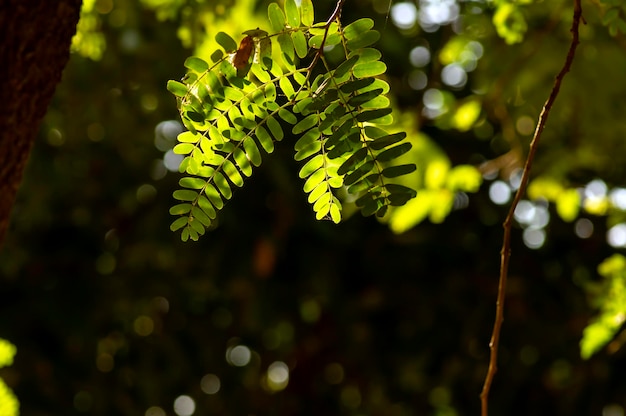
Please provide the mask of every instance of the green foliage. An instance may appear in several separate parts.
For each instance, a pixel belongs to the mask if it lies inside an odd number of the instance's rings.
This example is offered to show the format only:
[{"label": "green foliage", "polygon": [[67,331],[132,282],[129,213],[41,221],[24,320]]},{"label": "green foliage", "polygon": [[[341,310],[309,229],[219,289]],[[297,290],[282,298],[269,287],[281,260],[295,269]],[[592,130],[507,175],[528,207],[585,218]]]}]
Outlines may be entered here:
[{"label": "green foliage", "polygon": [[[19,402],[9,387],[0,378],[0,415],[5,416],[17,416],[19,413]],[[14,345],[5,340],[0,338],[0,368],[7,366],[12,365],[14,356],[16,352],[16,349]]]},{"label": "green foliage", "polygon": [[[390,101],[384,96],[390,87],[380,76],[387,70],[379,52],[370,46],[380,38],[371,19],[360,19],[344,27],[339,24],[312,24],[314,13],[311,1],[303,1],[300,6],[288,0],[282,9],[273,2],[268,8],[268,16],[273,35],[259,29],[247,31],[239,44],[225,32],[216,33],[215,40],[220,48],[211,52],[211,63],[197,57],[189,57],[185,63],[188,71],[182,82],[168,81],[168,90],[177,97],[182,121],[187,130],[179,135],[173,152],[185,156],[178,170],[187,175],[178,182],[182,188],[173,193],[179,203],[171,208],[170,213],[179,217],[170,225],[173,231],[182,230],[182,240],[196,240],[211,226],[225,203],[263,161],[263,155],[273,153],[276,144],[286,138],[294,140],[295,160],[303,164],[298,175],[304,182],[303,188],[318,220],[325,219],[338,223],[343,217],[339,191],[347,193],[364,215],[384,216],[389,206],[401,206],[416,195],[414,190],[397,182],[397,178],[410,174],[416,170],[414,163],[398,163],[399,158],[413,147],[404,133],[390,134],[380,126],[392,124]],[[332,63],[323,56],[322,46],[334,46],[341,49],[343,59]]]},{"label": "green foliage", "polygon": [[605,279],[602,283],[592,288],[592,303],[599,308],[599,315],[584,330],[580,345],[582,358],[586,359],[590,357],[610,341],[620,329],[626,318],[626,257],[616,254],[607,259],[598,266],[598,273]]},{"label": "green foliage", "polygon": [[73,37],[71,47],[72,51],[95,61],[100,60],[106,47],[106,40],[103,34],[100,30],[101,22],[100,16],[96,8],[96,0],[84,0],[81,9],[81,16],[77,28],[75,36]]},{"label": "green foliage", "polygon": [[526,20],[518,3],[528,3],[528,1],[522,2],[514,2],[502,0],[496,2],[496,10],[493,16],[493,23],[499,36],[503,38],[508,44],[518,43],[522,41],[528,28]]},{"label": "green foliage", "polygon": [[623,16],[626,16],[626,3],[621,0],[600,0],[598,3],[602,11],[602,24],[607,27],[611,36],[617,36],[620,31],[622,35],[626,33],[626,21]]}]

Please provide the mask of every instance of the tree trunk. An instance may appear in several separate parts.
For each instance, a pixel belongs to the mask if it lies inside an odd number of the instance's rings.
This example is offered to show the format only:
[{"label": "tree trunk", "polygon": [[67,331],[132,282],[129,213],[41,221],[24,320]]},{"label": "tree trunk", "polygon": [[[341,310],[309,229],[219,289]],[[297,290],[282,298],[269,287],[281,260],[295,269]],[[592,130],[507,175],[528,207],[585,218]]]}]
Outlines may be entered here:
[{"label": "tree trunk", "polygon": [[8,229],[11,211],[27,160],[41,122],[69,57],[70,44],[78,22],[82,0],[0,0],[0,202],[0,247]]}]

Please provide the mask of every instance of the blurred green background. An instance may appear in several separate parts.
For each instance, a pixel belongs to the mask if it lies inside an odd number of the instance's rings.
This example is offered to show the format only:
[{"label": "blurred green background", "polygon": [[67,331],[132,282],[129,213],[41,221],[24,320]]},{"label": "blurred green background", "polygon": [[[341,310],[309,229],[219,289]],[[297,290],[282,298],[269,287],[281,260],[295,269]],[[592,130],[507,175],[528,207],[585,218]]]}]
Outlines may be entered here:
[{"label": "blurred green background", "polygon": [[[0,256],[0,335],[18,347],[15,363],[0,374],[20,398],[22,415],[387,415],[476,415],[488,360],[488,345],[494,314],[502,228],[507,206],[493,203],[492,176],[440,225],[426,221],[400,235],[372,218],[351,217],[340,225],[316,221],[303,193],[290,146],[279,146],[219,215],[219,226],[196,243],[182,243],[178,234],[169,232],[171,195],[180,177],[163,162],[180,129],[175,99],[165,90],[166,80],[182,78],[184,62],[211,24],[249,29],[263,24],[267,2],[237,2],[99,0],[93,4],[91,39],[71,59],[39,135],[14,211],[11,229]],[[620,337],[592,359],[583,362],[577,344],[593,312],[582,283],[596,278],[596,266],[616,250],[605,243],[610,225],[603,216],[585,216],[594,231],[588,238],[579,239],[572,223],[561,221],[550,204],[538,204],[554,218],[543,226],[547,236],[537,248],[529,248],[523,237],[524,227],[514,226],[509,287],[499,366],[490,401],[493,415],[623,415],[626,404],[626,361]],[[505,152],[507,117],[496,119],[499,99],[514,119],[526,114],[534,119],[554,77],[536,75],[556,73],[568,44],[569,8],[556,1],[558,32],[547,35],[533,68],[520,65],[511,76],[509,54],[523,57],[528,44],[509,48],[484,28],[485,56],[467,86],[449,88],[437,80],[432,82],[460,97],[483,93],[489,128],[459,132],[423,115],[424,100],[409,52],[417,46],[428,45],[434,56],[456,33],[447,22],[437,31],[402,27],[401,17],[388,14],[389,3],[347,0],[342,20],[372,17],[382,34],[381,48],[396,108],[416,116],[418,127],[456,163],[478,164]],[[579,73],[568,80],[544,153],[537,163],[539,173],[558,171],[580,186],[601,175],[614,187],[624,180],[618,151],[621,125],[612,125],[599,132],[600,153],[615,156],[614,166],[565,155],[575,146],[568,140],[572,107],[590,104],[573,99],[586,65],[607,66],[614,48],[602,56],[609,35],[586,34],[588,42],[596,42],[595,58],[581,53]],[[334,2],[314,2],[318,21],[331,14]],[[530,12],[531,26],[549,27],[548,17]],[[598,106],[623,108],[622,100],[603,99]],[[512,104],[521,89],[528,101],[527,107]],[[230,16],[227,10],[239,7],[250,15]],[[432,3],[453,5],[457,2],[420,2],[420,11]],[[442,69],[433,57],[433,71]],[[610,79],[600,83],[608,91]],[[591,81],[584,88],[597,89]]]}]

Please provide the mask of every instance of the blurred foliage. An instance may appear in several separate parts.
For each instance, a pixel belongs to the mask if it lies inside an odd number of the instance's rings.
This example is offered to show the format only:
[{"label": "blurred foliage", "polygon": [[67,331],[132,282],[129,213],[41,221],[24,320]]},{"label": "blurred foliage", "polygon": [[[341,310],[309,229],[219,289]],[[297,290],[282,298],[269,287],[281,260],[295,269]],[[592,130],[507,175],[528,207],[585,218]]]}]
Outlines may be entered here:
[{"label": "blurred foliage", "polygon": [[[214,37],[221,30],[240,42],[248,28],[268,30],[265,1],[164,1],[96,0],[92,10],[106,45],[98,62],[74,53],[43,126],[14,211],[11,231],[0,257],[0,335],[19,347],[13,366],[0,369],[0,376],[17,395],[24,415],[174,415],[192,398],[196,414],[373,415],[477,414],[492,322],[505,206],[491,199],[494,183],[513,191],[534,126],[570,42],[571,2],[436,2],[391,2],[384,0],[347,0],[342,16],[344,24],[369,17],[382,36],[376,45],[388,69],[384,75],[396,121],[389,131],[406,131],[417,170],[411,180],[424,204],[406,213],[390,212],[380,221],[355,215],[338,225],[315,222],[302,191],[291,149],[277,149],[217,216],[216,228],[197,243],[183,245],[168,229],[171,195],[178,183],[177,164],[165,163],[182,129],[175,101],[165,88],[167,81],[184,76],[183,62],[191,55],[205,57],[218,47]],[[554,107],[535,161],[529,212],[546,214],[538,224],[516,221],[498,375],[490,403],[492,414],[608,414],[626,409],[625,357],[622,332],[587,336],[584,328],[602,321],[604,306],[619,307],[613,290],[623,277],[620,267],[598,273],[597,266],[625,246],[607,244],[609,232],[626,221],[624,206],[617,197],[624,188],[626,85],[622,82],[626,61],[619,33],[613,37],[607,9],[623,5],[604,1],[585,5],[580,48]],[[527,26],[520,42],[508,45],[492,22],[499,6],[513,4]],[[316,2],[315,19],[322,22],[331,14],[335,2]],[[539,246],[527,246],[526,233],[542,231],[546,237]],[[596,352],[587,359],[581,359],[581,333]],[[404,23],[400,6],[416,11],[416,21]],[[505,30],[518,30],[513,21],[505,21]]]},{"label": "blurred foliage", "polygon": [[[0,377],[0,415],[5,416],[15,416],[19,414],[19,402],[10,388],[6,384]],[[0,339],[0,368],[7,366],[12,365],[14,356],[16,352],[15,346],[4,339]]]},{"label": "blurred foliage", "polygon": [[[626,257],[616,254],[599,264],[598,273],[604,278],[604,282],[588,289],[593,296],[592,304],[600,309],[600,314],[592,323],[585,328],[581,342],[581,354],[583,358],[588,358],[613,339],[626,319]],[[616,340],[620,345],[622,341]]]}]

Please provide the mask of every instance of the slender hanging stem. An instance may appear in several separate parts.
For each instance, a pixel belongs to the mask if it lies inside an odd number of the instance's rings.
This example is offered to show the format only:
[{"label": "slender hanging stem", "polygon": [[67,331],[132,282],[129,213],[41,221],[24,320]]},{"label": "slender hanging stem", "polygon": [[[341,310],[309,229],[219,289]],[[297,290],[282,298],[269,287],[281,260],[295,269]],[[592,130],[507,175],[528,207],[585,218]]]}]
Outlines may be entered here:
[{"label": "slender hanging stem", "polygon": [[488,416],[488,398],[493,379],[497,370],[498,351],[501,328],[504,317],[504,307],[508,274],[508,268],[510,257],[510,245],[512,222],[515,210],[527,188],[531,168],[539,142],[550,112],[558,95],[562,81],[571,66],[579,40],[579,25],[582,18],[581,0],[574,0],[573,22],[571,27],[572,39],[563,67],[556,77],[552,90],[541,111],[535,131],[532,139],[522,175],[521,182],[507,215],[503,223],[504,232],[501,253],[501,262],[496,307],[496,314],[491,339],[489,344],[490,350],[490,360],[482,391],[480,395],[481,405],[481,416]]}]

